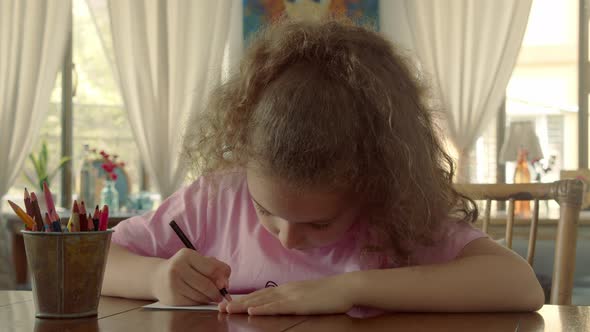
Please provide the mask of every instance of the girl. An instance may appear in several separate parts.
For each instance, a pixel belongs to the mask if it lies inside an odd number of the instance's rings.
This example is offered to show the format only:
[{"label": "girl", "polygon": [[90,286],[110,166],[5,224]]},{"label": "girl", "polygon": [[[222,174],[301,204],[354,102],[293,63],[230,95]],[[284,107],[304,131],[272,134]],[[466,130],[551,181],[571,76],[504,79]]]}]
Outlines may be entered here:
[{"label": "girl", "polygon": [[[257,315],[345,313],[355,306],[394,311],[531,311],[542,307],[544,294],[530,266],[516,254],[494,242],[469,224],[478,217],[475,204],[452,188],[453,164],[436,133],[431,109],[425,99],[424,90],[410,64],[381,35],[339,20],[316,22],[280,22],[259,35],[243,59],[240,71],[213,93],[207,111],[191,120],[183,151],[201,178],[172,195],[154,212],[124,221],[115,228],[102,294],[156,300],[176,306],[215,301],[223,312]],[[186,249],[168,224],[174,219],[198,250]],[[238,300],[223,303],[219,290],[225,287],[233,294],[250,294]]]}]

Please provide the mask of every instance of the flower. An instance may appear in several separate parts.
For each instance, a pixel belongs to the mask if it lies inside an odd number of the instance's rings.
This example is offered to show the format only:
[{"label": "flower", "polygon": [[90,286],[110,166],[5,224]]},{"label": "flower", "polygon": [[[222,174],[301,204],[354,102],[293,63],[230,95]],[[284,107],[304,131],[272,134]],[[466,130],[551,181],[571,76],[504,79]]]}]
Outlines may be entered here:
[{"label": "flower", "polygon": [[[102,170],[106,173],[106,180],[116,181],[118,177],[116,173],[116,168],[123,168],[126,164],[123,162],[115,162],[119,156],[116,154],[111,155],[104,151],[105,150],[100,150],[99,154],[102,156],[103,162],[101,165]],[[97,149],[92,149],[93,152],[96,153]]]}]

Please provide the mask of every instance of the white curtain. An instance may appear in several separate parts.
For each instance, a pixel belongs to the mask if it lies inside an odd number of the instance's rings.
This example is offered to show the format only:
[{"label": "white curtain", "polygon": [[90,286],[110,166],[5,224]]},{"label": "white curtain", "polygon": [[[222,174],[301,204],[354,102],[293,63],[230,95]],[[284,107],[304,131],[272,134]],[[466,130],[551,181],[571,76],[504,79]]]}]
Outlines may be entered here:
[{"label": "white curtain", "polygon": [[[174,192],[182,183],[186,174],[179,159],[183,131],[190,113],[200,111],[211,88],[219,82],[222,72],[221,67],[228,35],[232,1],[204,1],[158,0],[154,1],[134,0],[108,0],[108,11],[110,18],[111,38],[102,38],[105,43],[112,39],[113,61],[132,130],[149,175],[164,198]],[[100,7],[98,0],[88,0],[92,11]],[[104,45],[107,52],[110,45]]]},{"label": "white curtain", "polygon": [[[6,193],[22,169],[24,161],[38,135],[37,134],[45,118],[49,106],[50,96],[58,71],[62,65],[65,48],[69,33],[69,23],[71,19],[71,0],[49,1],[27,0],[0,0],[0,198]],[[8,251],[9,241],[4,240],[9,238],[4,224],[1,220],[0,230],[3,239],[0,244],[0,269],[11,267],[3,259]],[[0,288],[6,287],[6,274],[0,271]]]},{"label": "white curtain", "polygon": [[498,111],[502,101],[518,55],[528,20],[532,0],[449,0],[445,1],[433,0],[406,0],[407,15],[414,49],[425,71],[431,78],[446,117],[446,128],[449,137],[459,152],[457,182],[465,182],[469,180],[469,166],[468,153],[488,123]]}]

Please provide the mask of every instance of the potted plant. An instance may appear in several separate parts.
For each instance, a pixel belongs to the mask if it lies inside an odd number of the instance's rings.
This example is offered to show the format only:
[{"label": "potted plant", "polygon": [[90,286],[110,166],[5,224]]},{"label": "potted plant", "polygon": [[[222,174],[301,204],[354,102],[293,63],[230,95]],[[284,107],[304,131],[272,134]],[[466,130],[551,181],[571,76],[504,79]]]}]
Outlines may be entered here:
[{"label": "potted plant", "polygon": [[43,191],[43,184],[45,181],[49,187],[51,182],[57,174],[59,170],[63,168],[67,163],[71,161],[71,157],[67,156],[60,159],[58,163],[54,168],[50,169],[49,154],[46,141],[42,141],[41,149],[37,155],[30,153],[28,157],[34,172],[34,176],[29,171],[25,169],[24,174],[27,179],[38,191],[38,197],[41,199]]}]

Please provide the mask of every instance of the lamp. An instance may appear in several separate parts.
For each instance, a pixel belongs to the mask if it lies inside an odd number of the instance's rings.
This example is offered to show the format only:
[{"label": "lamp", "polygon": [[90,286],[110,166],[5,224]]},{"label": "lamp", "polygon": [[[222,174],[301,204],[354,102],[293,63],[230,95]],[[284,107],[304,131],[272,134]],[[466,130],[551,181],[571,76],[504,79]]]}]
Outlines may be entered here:
[{"label": "lamp", "polygon": [[[500,162],[505,163],[508,161],[517,161],[514,174],[514,183],[530,183],[530,173],[528,165],[528,158],[538,159],[542,159],[543,155],[538,138],[535,132],[532,122],[526,121],[512,122],[509,127],[508,133],[500,152]],[[515,214],[525,217],[530,216],[530,201],[515,201]]]}]

